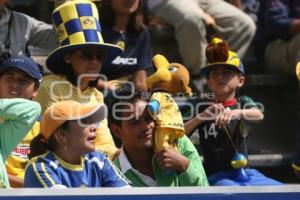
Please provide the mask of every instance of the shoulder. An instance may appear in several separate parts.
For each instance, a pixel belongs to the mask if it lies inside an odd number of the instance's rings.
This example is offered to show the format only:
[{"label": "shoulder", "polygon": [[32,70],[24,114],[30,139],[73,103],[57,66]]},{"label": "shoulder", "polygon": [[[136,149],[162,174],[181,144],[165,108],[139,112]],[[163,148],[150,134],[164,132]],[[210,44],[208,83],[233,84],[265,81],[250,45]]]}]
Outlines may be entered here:
[{"label": "shoulder", "polygon": [[103,165],[108,159],[106,155],[102,153],[97,151],[92,151],[94,152],[91,152],[85,155],[84,158],[84,159],[90,163],[91,163],[95,162],[94,163]]},{"label": "shoulder", "polygon": [[134,34],[139,40],[144,41],[148,41],[149,40],[150,42],[150,36],[149,32],[147,28],[144,29],[144,30],[139,33],[135,34]]},{"label": "shoulder", "polygon": [[[41,155],[39,155],[30,159],[26,168],[31,167],[35,169],[36,170],[38,170],[38,168],[41,168],[40,170],[42,170],[42,164],[44,166],[51,166],[55,168],[55,164],[54,166],[55,162],[56,164],[55,159],[51,152],[47,152]],[[41,167],[38,167],[39,166]]]},{"label": "shoulder", "polygon": [[257,104],[256,103],[251,97],[247,96],[240,96],[238,100],[241,105],[241,107],[246,109],[247,108],[253,107],[257,107]]},{"label": "shoulder", "polygon": [[43,77],[42,81],[41,86],[44,85],[49,85],[53,83],[55,81],[68,81],[63,77],[58,75],[52,74],[48,75],[47,75]]}]

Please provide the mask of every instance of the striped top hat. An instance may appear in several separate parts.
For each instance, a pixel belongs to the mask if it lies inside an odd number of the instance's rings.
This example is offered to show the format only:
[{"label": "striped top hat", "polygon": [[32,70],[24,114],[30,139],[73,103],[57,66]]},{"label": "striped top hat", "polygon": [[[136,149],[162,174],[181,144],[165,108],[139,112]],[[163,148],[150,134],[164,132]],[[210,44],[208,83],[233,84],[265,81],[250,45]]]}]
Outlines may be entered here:
[{"label": "striped top hat", "polygon": [[52,14],[52,19],[55,26],[58,34],[58,38],[60,42],[60,46],[52,52],[51,52],[46,61],[47,68],[54,73],[59,73],[58,69],[67,65],[64,59],[65,54],[76,50],[83,47],[93,46],[106,49],[106,55],[109,59],[113,59],[122,53],[122,48],[116,45],[107,43],[104,42],[101,33],[101,29],[98,12],[97,8],[95,4],[88,0],[73,0],[65,3],[55,9]]}]

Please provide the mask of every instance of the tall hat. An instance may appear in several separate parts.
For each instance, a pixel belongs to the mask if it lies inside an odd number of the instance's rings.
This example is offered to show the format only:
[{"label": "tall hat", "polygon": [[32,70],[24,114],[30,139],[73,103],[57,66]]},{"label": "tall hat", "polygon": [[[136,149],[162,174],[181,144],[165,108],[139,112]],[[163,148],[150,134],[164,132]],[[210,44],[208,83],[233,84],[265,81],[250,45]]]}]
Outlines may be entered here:
[{"label": "tall hat", "polygon": [[58,34],[58,38],[60,42],[60,46],[52,52],[51,52],[46,61],[47,68],[54,73],[58,73],[58,69],[65,66],[64,55],[77,49],[90,46],[102,48],[106,49],[106,56],[108,56],[108,59],[113,59],[117,56],[122,53],[122,48],[116,45],[107,43],[104,42],[101,33],[101,26],[99,21],[99,17],[97,8],[95,4],[88,0],[73,0],[65,3],[55,9],[52,14],[52,19],[55,26]]},{"label": "tall hat", "polygon": [[245,74],[244,67],[242,62],[239,57],[237,53],[230,51],[228,46],[227,43],[220,38],[218,37],[214,37],[209,44],[206,49],[207,64],[203,68],[202,66],[201,72],[202,74],[207,76],[210,70],[220,67],[223,67],[237,71],[243,74]]}]

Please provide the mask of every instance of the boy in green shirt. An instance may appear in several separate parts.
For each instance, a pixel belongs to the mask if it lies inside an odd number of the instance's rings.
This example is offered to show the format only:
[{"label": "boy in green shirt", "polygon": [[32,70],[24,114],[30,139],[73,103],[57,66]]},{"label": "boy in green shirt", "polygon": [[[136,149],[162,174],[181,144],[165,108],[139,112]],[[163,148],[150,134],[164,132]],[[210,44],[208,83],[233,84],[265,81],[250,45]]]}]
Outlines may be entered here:
[{"label": "boy in green shirt", "polygon": [[109,123],[112,131],[121,141],[123,145],[118,156],[114,162],[121,171],[131,182],[132,186],[140,187],[153,186],[208,186],[207,178],[203,169],[201,161],[197,151],[189,139],[185,136],[177,140],[177,147],[178,151],[171,147],[155,153],[153,149],[153,137],[155,129],[155,124],[145,108],[147,104],[146,100],[142,98],[144,94],[135,93],[133,94],[129,87],[121,86],[107,103],[109,106]]},{"label": "boy in green shirt", "polygon": [[31,101],[23,99],[0,99],[0,188],[8,188],[9,186],[8,178],[5,166],[5,162],[8,156],[16,145],[20,142],[35,122],[40,114],[41,109],[38,103]]}]

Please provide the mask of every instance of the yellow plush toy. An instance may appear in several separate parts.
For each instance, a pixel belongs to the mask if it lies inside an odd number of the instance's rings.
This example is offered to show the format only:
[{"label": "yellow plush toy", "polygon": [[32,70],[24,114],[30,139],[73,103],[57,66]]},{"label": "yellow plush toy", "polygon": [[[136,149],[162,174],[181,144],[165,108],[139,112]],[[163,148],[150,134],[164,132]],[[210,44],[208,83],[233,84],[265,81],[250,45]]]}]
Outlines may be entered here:
[{"label": "yellow plush toy", "polygon": [[184,135],[184,126],[181,114],[179,110],[178,106],[172,96],[172,94],[180,93],[184,93],[191,96],[191,88],[188,86],[189,82],[189,74],[186,68],[182,65],[178,63],[169,63],[165,57],[161,55],[157,55],[153,57],[153,62],[157,70],[154,74],[147,78],[147,86],[151,89],[152,93],[151,99],[147,106],[147,108],[150,114],[154,119],[156,123],[156,130],[154,138],[154,148],[156,152],[170,146],[170,145],[176,148],[176,140]]}]

